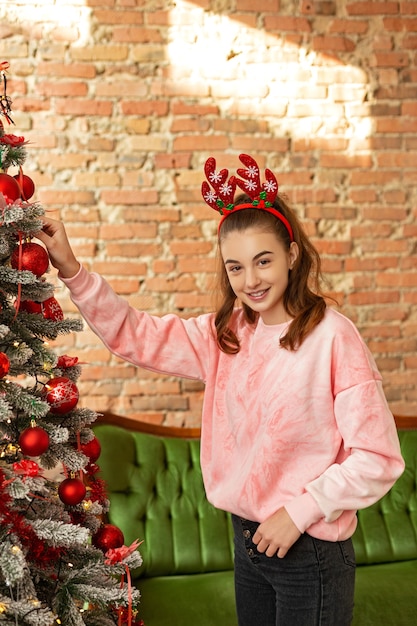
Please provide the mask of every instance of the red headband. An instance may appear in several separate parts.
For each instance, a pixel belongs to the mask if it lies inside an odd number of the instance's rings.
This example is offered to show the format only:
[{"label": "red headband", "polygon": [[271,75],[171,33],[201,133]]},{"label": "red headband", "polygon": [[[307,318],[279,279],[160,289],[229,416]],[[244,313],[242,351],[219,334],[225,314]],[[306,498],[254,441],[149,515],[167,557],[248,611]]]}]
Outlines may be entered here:
[{"label": "red headband", "polygon": [[[204,170],[208,181],[203,181],[201,189],[203,198],[208,205],[222,215],[218,228],[220,229],[222,223],[230,214],[246,208],[255,208],[269,212],[279,219],[284,224],[292,243],[294,239],[293,232],[289,222],[281,212],[274,207],[273,203],[277,196],[278,190],[278,183],[274,174],[269,169],[265,169],[265,182],[261,185],[259,167],[254,159],[250,155],[242,154],[238,158],[247,167],[238,169],[236,173],[245,180],[232,176],[227,180],[229,172],[226,168],[216,172],[216,160],[212,157],[206,160]],[[252,199],[252,203],[240,204],[236,206],[232,203],[237,185]],[[209,182],[213,188],[211,190]]]}]

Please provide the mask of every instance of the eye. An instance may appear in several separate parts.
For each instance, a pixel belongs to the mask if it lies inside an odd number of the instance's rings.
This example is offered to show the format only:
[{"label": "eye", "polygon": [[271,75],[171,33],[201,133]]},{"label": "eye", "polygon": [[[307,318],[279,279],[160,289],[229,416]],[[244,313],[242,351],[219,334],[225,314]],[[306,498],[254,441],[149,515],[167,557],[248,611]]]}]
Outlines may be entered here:
[{"label": "eye", "polygon": [[259,260],[259,265],[262,267],[267,265],[271,262],[269,258],[262,258],[260,259]]},{"label": "eye", "polygon": [[230,265],[226,267],[226,271],[229,273],[236,273],[241,270],[241,266],[237,265]]}]

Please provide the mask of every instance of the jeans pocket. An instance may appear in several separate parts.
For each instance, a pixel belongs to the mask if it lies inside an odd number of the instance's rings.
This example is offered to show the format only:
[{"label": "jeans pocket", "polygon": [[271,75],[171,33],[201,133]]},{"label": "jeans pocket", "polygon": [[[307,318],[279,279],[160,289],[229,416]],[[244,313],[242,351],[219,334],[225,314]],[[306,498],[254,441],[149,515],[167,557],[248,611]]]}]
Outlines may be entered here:
[{"label": "jeans pocket", "polygon": [[340,547],[341,552],[344,562],[348,565],[352,567],[356,567],[356,560],[354,548],[352,539],[348,539],[346,540],[338,542]]}]

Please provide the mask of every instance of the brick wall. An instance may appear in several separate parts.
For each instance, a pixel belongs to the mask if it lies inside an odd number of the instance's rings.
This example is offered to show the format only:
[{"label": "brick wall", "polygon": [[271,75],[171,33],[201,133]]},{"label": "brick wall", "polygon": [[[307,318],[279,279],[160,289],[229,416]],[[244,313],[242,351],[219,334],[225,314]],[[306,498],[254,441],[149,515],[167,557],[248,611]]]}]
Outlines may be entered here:
[{"label": "brick wall", "polygon": [[[389,404],[396,413],[417,414],[417,316],[416,226],[417,197],[417,2],[246,0],[4,0],[0,7],[0,58],[10,60],[9,94],[13,99],[15,131],[31,140],[26,168],[37,184],[37,200],[64,220],[77,253],[86,266],[100,271],[130,303],[154,313],[173,312],[187,316],[211,310],[214,269],[216,220],[199,195],[203,162],[212,154],[221,166],[236,168],[238,153],[249,152],[275,172],[322,254],[331,292],[337,296],[342,311],[354,320],[374,354],[382,373]],[[198,424],[203,388],[200,383],[167,378],[137,369],[112,357],[88,329],[82,333],[59,340],[56,347],[61,353],[76,354],[85,363],[80,387],[83,405],[173,424]],[[56,295],[68,315],[77,315],[64,288],[58,287]]]}]

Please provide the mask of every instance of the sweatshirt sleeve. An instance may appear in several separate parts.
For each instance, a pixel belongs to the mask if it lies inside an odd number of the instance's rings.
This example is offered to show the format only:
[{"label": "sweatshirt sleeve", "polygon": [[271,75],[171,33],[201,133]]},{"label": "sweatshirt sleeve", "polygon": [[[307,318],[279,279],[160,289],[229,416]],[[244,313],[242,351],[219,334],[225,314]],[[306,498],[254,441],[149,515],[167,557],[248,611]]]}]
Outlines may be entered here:
[{"label": "sweatshirt sleeve", "polygon": [[70,291],[71,298],[89,326],[112,353],[135,365],[161,373],[194,379],[205,380],[211,335],[210,316],[202,316],[184,320],[175,315],[168,315],[161,317],[153,316],[137,310],[130,306],[126,300],[117,295],[103,277],[95,273],[90,273],[82,266],[78,273],[70,279],[60,278]]},{"label": "sweatshirt sleeve", "polygon": [[403,472],[405,465],[402,456],[395,422],[384,395],[381,378],[373,358],[355,327],[335,338],[332,349],[332,368],[334,403],[334,419],[342,440],[338,457],[324,472],[306,485],[304,493],[286,504],[287,511],[300,531],[304,532],[316,523],[333,522],[342,516],[370,506],[384,496]]},{"label": "sweatshirt sleeve", "polygon": [[367,381],[352,388],[346,389],[335,397],[335,414],[343,439],[343,456],[340,463],[334,463],[320,476],[305,488],[319,505],[324,514],[325,521],[331,522],[338,518],[344,510],[356,510],[370,506],[386,494],[404,470],[404,461],[401,454],[399,441],[394,419],[386,403],[380,381]]}]

